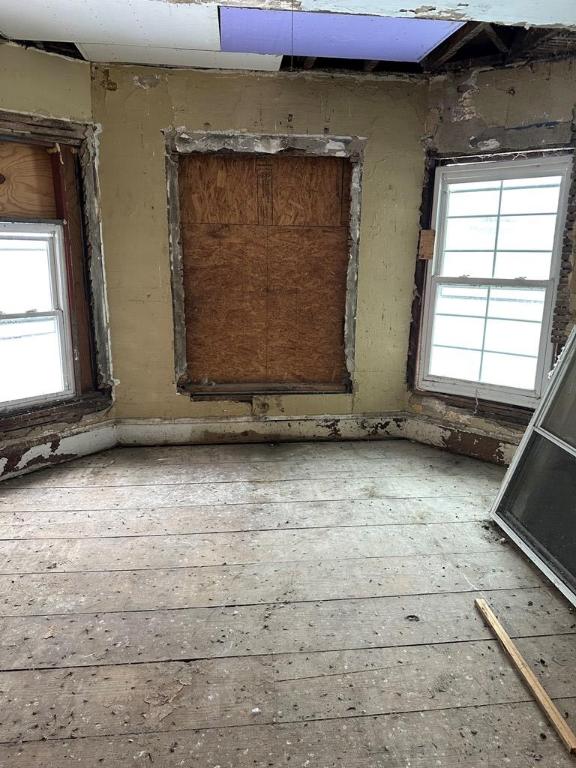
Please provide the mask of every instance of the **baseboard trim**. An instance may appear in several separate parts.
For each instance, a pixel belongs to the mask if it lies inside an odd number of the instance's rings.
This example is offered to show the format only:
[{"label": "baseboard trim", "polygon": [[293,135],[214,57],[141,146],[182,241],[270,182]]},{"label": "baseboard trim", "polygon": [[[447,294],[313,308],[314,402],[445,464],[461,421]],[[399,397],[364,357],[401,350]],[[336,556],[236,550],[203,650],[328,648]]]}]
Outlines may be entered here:
[{"label": "baseboard trim", "polygon": [[403,437],[405,414],[394,413],[383,416],[358,416],[352,415],[290,418],[282,417],[268,417],[260,419],[240,417],[226,417],[207,420],[183,419],[171,421],[161,420],[121,419],[117,421],[117,437],[119,445],[152,445],[269,442],[315,440],[319,441],[334,440],[359,440]]},{"label": "baseboard trim", "polygon": [[330,415],[298,418],[272,417],[257,419],[249,417],[223,417],[206,420],[192,419],[165,420],[161,419],[121,419],[80,426],[59,433],[46,431],[32,439],[21,437],[0,446],[0,478],[5,479],[117,446],[138,446],[306,441],[371,440],[402,438],[505,466],[510,463],[522,434],[521,428],[516,432],[508,431],[504,436],[496,430],[490,433],[459,425],[451,425],[426,416],[404,412],[395,412],[381,415]]},{"label": "baseboard trim", "polygon": [[32,439],[22,437],[3,443],[0,449],[0,479],[7,479],[56,464],[112,448],[117,445],[116,424],[112,419],[99,423],[58,432],[44,432]]}]

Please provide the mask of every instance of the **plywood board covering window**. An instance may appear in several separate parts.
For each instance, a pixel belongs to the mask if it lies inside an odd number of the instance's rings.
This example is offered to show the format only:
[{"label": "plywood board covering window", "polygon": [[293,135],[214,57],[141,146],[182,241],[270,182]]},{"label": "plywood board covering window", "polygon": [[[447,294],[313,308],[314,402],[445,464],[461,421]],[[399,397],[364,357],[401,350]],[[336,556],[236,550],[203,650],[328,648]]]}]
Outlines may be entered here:
[{"label": "plywood board covering window", "polygon": [[351,163],[344,158],[325,157],[192,154],[180,157],[179,176],[181,233],[185,307],[187,370],[189,382],[196,390],[237,387],[243,391],[293,390],[298,391],[345,391],[348,381],[344,345],[344,326],[349,249],[348,245]]}]

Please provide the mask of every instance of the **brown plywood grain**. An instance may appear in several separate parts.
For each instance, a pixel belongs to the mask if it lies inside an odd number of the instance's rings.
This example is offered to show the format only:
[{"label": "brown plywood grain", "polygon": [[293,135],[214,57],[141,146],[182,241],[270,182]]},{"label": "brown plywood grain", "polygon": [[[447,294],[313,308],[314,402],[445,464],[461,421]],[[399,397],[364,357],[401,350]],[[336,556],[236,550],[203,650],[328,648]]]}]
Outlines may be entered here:
[{"label": "brown plywood grain", "polygon": [[255,226],[205,225],[187,225],[182,228],[182,242],[184,254],[184,286],[186,301],[186,325],[188,369],[191,380],[198,384],[266,381],[266,358],[265,339],[266,317],[266,227]]},{"label": "brown plywood grain", "polygon": [[271,227],[269,235],[268,263],[269,277],[268,287],[269,321],[267,332],[268,362],[268,374],[271,380],[304,382],[341,383],[345,382],[343,312],[346,292],[347,250],[347,231],[342,227]]},{"label": "brown plywood grain", "polygon": [[[181,221],[188,372],[192,385],[220,384],[291,385],[313,385],[345,388],[347,377],[344,349],[344,324],[348,254],[348,222],[341,224],[342,216],[348,216],[349,184],[348,162],[335,158],[267,157],[245,158],[191,155],[184,158],[186,171],[181,175]],[[232,177],[229,188],[218,194],[224,205],[215,212],[207,208],[216,198],[208,189]],[[243,215],[244,221],[230,221]],[[218,214],[221,223],[213,223]]]},{"label": "brown plywood grain", "polygon": [[256,158],[249,156],[204,155],[192,154],[180,158],[179,177],[181,210],[184,214],[182,220],[191,223],[242,224],[257,224],[259,220],[258,215],[258,185],[256,167]]},{"label": "brown plywood grain", "polygon": [[57,215],[50,155],[45,146],[28,145],[9,142],[0,142],[0,216],[19,218],[55,219]]},{"label": "brown plywood grain", "polygon": [[344,161],[340,158],[292,157],[273,157],[272,185],[273,203],[273,224],[278,225],[325,226],[341,225],[342,198],[342,181]]}]

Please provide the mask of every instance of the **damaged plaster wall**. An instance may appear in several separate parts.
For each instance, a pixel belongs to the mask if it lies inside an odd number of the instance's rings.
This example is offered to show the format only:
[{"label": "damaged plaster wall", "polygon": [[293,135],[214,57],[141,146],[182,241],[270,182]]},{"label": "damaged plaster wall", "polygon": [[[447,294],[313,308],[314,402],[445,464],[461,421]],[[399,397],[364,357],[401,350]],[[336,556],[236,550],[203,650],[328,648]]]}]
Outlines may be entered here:
[{"label": "damaged plaster wall", "polygon": [[11,43],[2,43],[0,47],[0,109],[42,116],[81,121],[90,121],[92,116],[90,81],[90,66],[87,62],[69,59],[32,49],[27,49]]},{"label": "damaged plaster wall", "polygon": [[[85,122],[92,121],[90,64],[6,43],[0,45],[0,110]],[[115,427],[109,420],[109,412],[101,412],[84,416],[76,415],[58,422],[8,431],[0,434],[0,477],[40,467],[112,446],[115,442]]]},{"label": "damaged plaster wall", "polygon": [[[100,165],[104,246],[106,254],[114,372],[119,382],[116,393],[119,418],[163,419],[244,417],[252,419],[393,412],[405,407],[406,390],[404,377],[423,170],[422,127],[426,113],[427,83],[422,79],[278,74],[273,77],[255,74],[202,72],[118,66],[93,68],[93,118],[102,125]],[[166,192],[164,131],[174,126],[192,132],[227,132],[366,137],[360,238],[354,386],[353,394],[301,395],[258,397],[250,403],[227,400],[194,401],[176,391]]]},{"label": "damaged plaster wall", "polygon": [[[576,107],[576,61],[567,60],[554,62],[540,62],[501,69],[484,69],[438,76],[431,79],[429,108],[424,140],[427,150],[444,155],[475,155],[481,153],[546,149],[567,146],[574,143],[574,114]],[[480,431],[493,436],[503,435],[513,440],[515,435],[522,436],[522,426],[503,426],[501,421],[483,418],[447,404],[439,398],[414,396],[408,398],[411,412],[448,424],[457,429]],[[559,289],[563,297],[557,308],[554,334],[560,343],[574,322],[576,314],[576,281],[571,270],[574,253],[576,211],[570,210],[568,214],[562,273]]]},{"label": "damaged plaster wall", "polygon": [[[433,3],[417,0],[410,2],[402,0],[324,0],[231,0],[226,4],[272,9],[386,16],[392,17],[419,18],[483,21],[511,25],[550,26],[576,28],[576,16],[573,0],[504,0],[443,0]],[[172,0],[172,2],[209,3],[214,0]]]}]

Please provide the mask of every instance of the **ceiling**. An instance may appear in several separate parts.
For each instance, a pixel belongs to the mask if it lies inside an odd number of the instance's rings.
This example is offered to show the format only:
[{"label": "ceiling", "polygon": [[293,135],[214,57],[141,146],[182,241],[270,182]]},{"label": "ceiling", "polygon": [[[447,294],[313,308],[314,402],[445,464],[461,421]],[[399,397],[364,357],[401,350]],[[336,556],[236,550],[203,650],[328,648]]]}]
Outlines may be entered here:
[{"label": "ceiling", "polygon": [[[456,2],[445,0],[443,6],[421,6],[412,10],[389,0],[274,0],[274,9],[257,7],[270,4],[269,0],[230,0],[219,3],[195,0],[2,0],[0,8],[0,34],[9,39],[96,62],[113,62],[201,68],[259,70],[339,68],[372,71],[385,69],[422,72],[481,57],[508,60],[540,45],[543,56],[565,55],[576,48],[576,32],[558,28],[539,30],[492,24],[482,20],[488,10],[516,23],[521,7],[532,6],[530,18],[543,25],[552,18],[572,19],[576,31],[576,0],[548,0],[544,3],[506,1]],[[474,21],[466,20],[477,4],[477,15]]]}]

